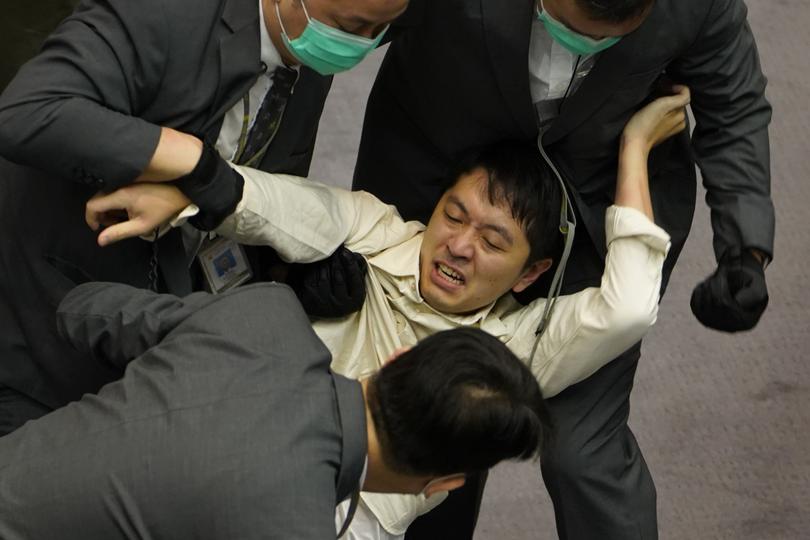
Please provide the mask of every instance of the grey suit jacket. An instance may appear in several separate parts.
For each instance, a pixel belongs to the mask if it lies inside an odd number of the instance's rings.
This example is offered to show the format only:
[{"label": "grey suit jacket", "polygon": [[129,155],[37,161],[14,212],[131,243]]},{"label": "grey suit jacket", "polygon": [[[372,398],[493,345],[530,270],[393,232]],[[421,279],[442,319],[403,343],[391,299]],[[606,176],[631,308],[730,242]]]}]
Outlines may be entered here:
[{"label": "grey suit jacket", "polygon": [[[121,282],[141,287],[148,286],[153,247],[137,238],[103,250],[96,245],[96,235],[84,223],[84,204],[95,192],[129,183],[148,164],[158,140],[160,125],[216,140],[225,111],[239,101],[261,72],[258,0],[84,0],[45,42],[42,52],[21,68],[0,98],[0,222],[4,234],[0,244],[0,383],[54,408],[95,390],[111,379],[110,371],[79,358],[62,347],[53,330],[47,270],[41,268],[45,258],[56,259],[97,280]],[[260,167],[268,171],[307,175],[319,117],[332,79],[301,67],[301,75],[285,111],[284,119]],[[167,291],[181,295],[192,291],[179,230],[169,233],[158,242],[157,256]],[[19,240],[25,244],[22,250],[13,244]]]},{"label": "grey suit jacket", "polygon": [[[582,222],[578,245],[565,277],[568,292],[599,281],[605,251],[603,221],[605,208],[611,203],[615,182],[619,136],[628,119],[650,96],[661,73],[692,88],[692,105],[697,123],[691,147],[686,134],[657,148],[651,157],[651,190],[657,222],[672,235],[673,245],[665,270],[668,275],[688,233],[694,209],[696,190],[692,151],[701,167],[711,209],[717,258],[729,251],[753,246],[771,254],[773,245],[774,214],[769,191],[769,154],[767,130],[771,109],[763,95],[766,81],[761,72],[754,40],[746,20],[746,8],[741,0],[657,0],[643,26],[601,54],[595,66],[576,93],[565,101],[558,117],[542,140],[574,191]],[[538,133],[529,87],[527,60],[535,0],[447,0],[440,2],[413,0],[388,51],[369,99],[355,177],[355,188],[365,189],[398,206],[406,218],[425,219],[430,214],[453,156],[469,147],[510,139],[534,141]]]},{"label": "grey suit jacket", "polygon": [[285,285],[261,284],[240,288],[218,296],[196,293],[183,299],[117,284],[87,283],[70,292],[60,306],[58,321],[61,334],[77,348],[127,369],[123,379],[0,438],[0,536],[6,540],[147,538],[198,539],[322,539],[335,537],[334,506],[358,487],[366,453],[365,411],[360,384],[329,372],[330,354],[312,330],[308,320],[292,292]]}]

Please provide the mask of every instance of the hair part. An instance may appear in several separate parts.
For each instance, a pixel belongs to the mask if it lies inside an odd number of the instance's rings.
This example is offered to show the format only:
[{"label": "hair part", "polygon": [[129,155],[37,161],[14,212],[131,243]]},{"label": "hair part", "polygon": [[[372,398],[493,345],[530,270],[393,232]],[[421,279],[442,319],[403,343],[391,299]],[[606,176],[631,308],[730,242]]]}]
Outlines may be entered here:
[{"label": "hair part", "polygon": [[458,161],[451,174],[451,187],[463,176],[471,173],[480,167],[486,171],[487,180],[484,190],[490,204],[508,207],[512,216],[517,222],[525,234],[530,247],[530,252],[526,265],[547,258],[552,258],[561,250],[562,236],[559,227],[562,198],[559,182],[550,168],[543,159],[535,145],[522,142],[506,141],[471,150],[464,154]]},{"label": "hair part", "polygon": [[367,388],[367,398],[385,464],[391,469],[402,474],[439,476],[485,470],[506,459],[527,459],[540,455],[550,436],[551,422],[538,384],[528,368],[498,339],[476,328],[460,328],[434,334],[386,365],[371,379]]},{"label": "hair part", "polygon": [[578,5],[588,16],[594,20],[612,23],[622,23],[640,16],[653,4],[654,0],[576,0]]}]

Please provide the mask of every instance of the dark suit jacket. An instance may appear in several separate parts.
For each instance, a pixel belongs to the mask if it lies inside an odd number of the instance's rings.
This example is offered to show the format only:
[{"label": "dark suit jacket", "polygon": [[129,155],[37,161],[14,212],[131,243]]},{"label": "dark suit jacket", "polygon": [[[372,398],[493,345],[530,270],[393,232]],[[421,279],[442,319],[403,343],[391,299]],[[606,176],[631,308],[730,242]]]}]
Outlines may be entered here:
[{"label": "dark suit jacket", "polygon": [[199,292],[182,299],[117,284],[89,283],[72,290],[61,304],[58,320],[61,334],[75,346],[105,361],[127,367],[125,377],[0,439],[0,536],[6,540],[147,538],[198,539],[322,539],[335,537],[334,505],[358,487],[367,451],[364,401],[359,383],[329,372],[331,354],[315,335],[295,296],[285,285],[256,284],[215,296]]},{"label": "dark suit jacket", "polygon": [[[769,192],[769,158],[767,129],[771,109],[763,95],[765,84],[752,35],[746,21],[746,8],[741,0],[657,0],[643,26],[601,54],[595,66],[576,93],[565,101],[558,117],[542,140],[574,192],[581,220],[574,257],[565,275],[568,292],[599,281],[605,249],[603,210],[612,202],[616,173],[619,136],[629,117],[648,99],[661,73],[692,88],[692,106],[697,122],[691,149],[686,134],[656,148],[651,158],[651,188],[656,219],[674,238],[665,270],[669,274],[689,230],[695,203],[694,150],[708,189],[718,259],[727,251],[751,246],[772,253],[774,214]],[[355,177],[355,188],[370,190],[388,203],[396,204],[406,218],[426,219],[430,214],[453,156],[466,148],[502,140],[534,140],[538,132],[529,88],[527,51],[536,0],[447,0],[439,2],[413,0],[388,50],[369,99]]]},{"label": "dark suit jacket", "polygon": [[[86,0],[63,22],[45,43],[41,53],[21,68],[0,98],[0,207],[0,223],[5,237],[0,265],[0,382],[55,408],[113,379],[106,369],[76,358],[62,347],[52,331],[52,314],[46,306],[50,293],[40,283],[48,278],[37,275],[43,256],[59,259],[96,279],[147,287],[153,246],[136,238],[113,248],[97,248],[95,236],[83,222],[85,200],[101,189],[110,190],[132,181],[149,162],[158,140],[161,125],[216,140],[224,113],[238,102],[260,73],[259,13],[257,0],[111,0],[105,2]],[[260,166],[266,170],[306,175],[311,157],[317,126],[331,80],[303,67],[296,89],[287,106],[283,122]],[[165,290],[182,295],[191,291],[179,230],[158,242],[158,261],[165,277]],[[22,253],[13,244],[18,241],[26,245]]]}]

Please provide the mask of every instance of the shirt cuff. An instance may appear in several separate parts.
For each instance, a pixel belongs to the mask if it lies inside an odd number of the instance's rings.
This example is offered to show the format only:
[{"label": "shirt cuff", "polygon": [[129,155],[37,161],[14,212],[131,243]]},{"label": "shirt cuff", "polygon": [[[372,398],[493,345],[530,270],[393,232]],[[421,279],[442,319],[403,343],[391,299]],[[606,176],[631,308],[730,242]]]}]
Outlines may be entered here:
[{"label": "shirt cuff", "polygon": [[186,223],[188,219],[198,214],[200,210],[193,202],[186,207],[172,219],[166,223],[162,224],[159,228],[157,238],[153,235],[141,235],[140,238],[147,241],[154,241],[161,237],[174,228],[180,227]]},{"label": "shirt cuff", "polygon": [[669,235],[665,230],[658,226],[643,213],[633,208],[613,205],[607,209],[605,217],[606,240],[608,245],[614,240],[620,238],[635,237],[651,248],[665,254],[668,253],[671,244]]}]

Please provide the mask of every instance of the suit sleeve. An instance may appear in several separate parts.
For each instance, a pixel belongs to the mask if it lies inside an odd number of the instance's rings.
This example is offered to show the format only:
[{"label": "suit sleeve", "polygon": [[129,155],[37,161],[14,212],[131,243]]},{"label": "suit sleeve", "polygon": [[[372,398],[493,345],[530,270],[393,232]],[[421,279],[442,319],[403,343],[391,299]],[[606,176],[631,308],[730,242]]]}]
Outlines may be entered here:
[{"label": "suit sleeve", "polygon": [[129,183],[143,171],[153,154],[160,136],[160,127],[138,117],[159,89],[168,52],[168,29],[161,2],[110,0],[105,2],[86,1],[47,39],[40,54],[23,66],[0,98],[0,154],[13,161],[45,170],[59,176],[110,189]]},{"label": "suit sleeve", "polygon": [[606,212],[605,225],[608,248],[604,273],[599,287],[591,287],[577,293],[559,297],[545,331],[541,337],[533,358],[531,356],[536,340],[535,331],[545,309],[546,299],[536,300],[515,314],[515,332],[507,344],[519,358],[528,359],[530,368],[538,380],[545,397],[552,397],[569,386],[585,379],[641,339],[647,331],[656,321],[663,266],[670,244],[669,235],[640,212],[630,208],[612,206]]},{"label": "suit sleeve", "polygon": [[675,60],[668,70],[675,81],[690,85],[692,92],[691,105],[696,121],[693,137],[693,146],[707,191],[706,200],[711,210],[715,254],[718,260],[729,250],[738,251],[742,248],[757,248],[769,254],[773,252],[774,210],[770,195],[770,164],[768,126],[771,116],[771,108],[764,95],[766,80],[761,70],[755,40],[746,19],[747,10],[742,0],[713,0],[696,40],[683,56]]},{"label": "suit sleeve", "polygon": [[269,173],[244,167],[234,166],[245,180],[243,196],[234,213],[226,219],[216,232],[244,244],[272,246],[287,262],[312,262],[326,258],[342,245],[355,252],[365,255],[372,255],[412,237],[423,228],[418,222],[404,222],[393,206],[385,204],[371,194],[359,191],[355,192],[322,184],[305,178]]},{"label": "suit sleeve", "polygon": [[110,363],[123,369],[128,363],[158,343],[170,332],[187,318],[215,299],[215,296],[205,293],[195,293],[183,298],[167,294],[160,294],[122,284],[91,282],[80,285],[72,290],[64,298],[57,309],[57,327],[60,335],[76,349],[102,362]]}]

